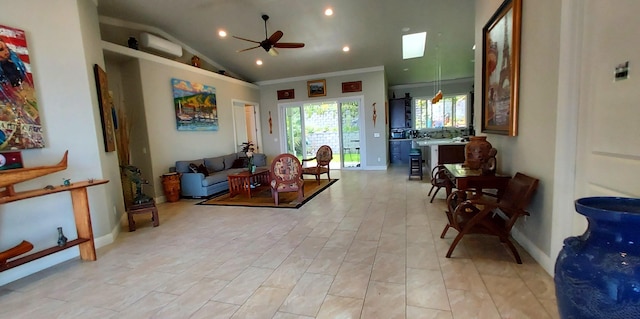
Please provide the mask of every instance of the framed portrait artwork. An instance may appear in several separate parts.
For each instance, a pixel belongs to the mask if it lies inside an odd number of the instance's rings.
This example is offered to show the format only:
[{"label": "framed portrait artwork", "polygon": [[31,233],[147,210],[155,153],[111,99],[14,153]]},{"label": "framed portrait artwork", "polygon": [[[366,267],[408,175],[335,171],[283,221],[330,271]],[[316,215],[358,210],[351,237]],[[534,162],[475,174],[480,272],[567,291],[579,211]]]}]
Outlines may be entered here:
[{"label": "framed portrait artwork", "polygon": [[108,82],[106,73],[99,65],[95,64],[94,66],[94,70],[97,88],[99,109],[100,113],[103,132],[103,136],[106,152],[110,152],[115,151],[116,147],[115,143],[114,126],[112,114],[112,100],[109,94]]},{"label": "framed portrait artwork", "polygon": [[483,28],[482,75],[482,132],[513,136],[517,135],[519,79],[521,19],[522,0],[505,0]]},{"label": "framed portrait artwork", "polygon": [[307,81],[308,93],[308,97],[317,97],[326,96],[326,80],[322,79],[323,80],[317,80]]}]

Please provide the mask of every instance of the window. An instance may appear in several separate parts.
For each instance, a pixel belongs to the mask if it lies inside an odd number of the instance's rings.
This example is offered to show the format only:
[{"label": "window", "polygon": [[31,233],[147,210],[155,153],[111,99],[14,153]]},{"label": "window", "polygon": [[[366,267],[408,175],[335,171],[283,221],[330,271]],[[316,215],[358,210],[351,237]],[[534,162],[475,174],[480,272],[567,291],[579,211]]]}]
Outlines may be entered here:
[{"label": "window", "polygon": [[420,98],[416,98],[414,106],[415,112],[415,129],[422,129],[446,127],[467,127],[467,95],[457,95],[453,96],[445,96],[437,104],[432,104],[431,99]]}]

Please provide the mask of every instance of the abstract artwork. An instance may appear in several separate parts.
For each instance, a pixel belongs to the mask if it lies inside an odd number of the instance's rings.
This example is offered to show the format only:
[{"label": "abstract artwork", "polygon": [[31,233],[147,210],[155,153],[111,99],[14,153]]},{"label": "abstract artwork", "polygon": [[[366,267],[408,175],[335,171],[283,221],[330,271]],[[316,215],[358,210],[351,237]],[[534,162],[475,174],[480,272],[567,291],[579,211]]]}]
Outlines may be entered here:
[{"label": "abstract artwork", "polygon": [[173,92],[174,107],[178,131],[218,131],[218,120],[216,96],[216,91],[214,87],[173,78],[171,81]]},{"label": "abstract artwork", "polygon": [[13,150],[39,148],[44,148],[42,127],[40,121],[39,113],[26,39],[24,31],[17,29],[0,25],[0,150]]}]

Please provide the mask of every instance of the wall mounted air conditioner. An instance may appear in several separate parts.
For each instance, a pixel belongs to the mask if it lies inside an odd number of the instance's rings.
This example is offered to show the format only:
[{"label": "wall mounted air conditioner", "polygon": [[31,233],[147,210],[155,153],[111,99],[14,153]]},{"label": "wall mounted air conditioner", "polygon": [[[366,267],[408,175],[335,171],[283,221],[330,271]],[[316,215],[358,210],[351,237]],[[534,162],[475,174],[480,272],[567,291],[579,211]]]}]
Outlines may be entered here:
[{"label": "wall mounted air conditioner", "polygon": [[178,57],[182,57],[182,47],[179,45],[166,40],[148,33],[140,33],[140,42],[142,46],[148,48],[163,52],[172,56]]}]

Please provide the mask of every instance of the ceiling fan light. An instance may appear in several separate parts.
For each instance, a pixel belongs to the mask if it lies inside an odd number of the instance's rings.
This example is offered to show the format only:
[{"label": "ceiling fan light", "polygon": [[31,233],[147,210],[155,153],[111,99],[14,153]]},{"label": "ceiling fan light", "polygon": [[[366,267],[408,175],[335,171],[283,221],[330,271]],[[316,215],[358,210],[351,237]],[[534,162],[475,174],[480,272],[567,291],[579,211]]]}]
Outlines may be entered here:
[{"label": "ceiling fan light", "polygon": [[269,49],[268,52],[271,56],[277,56],[279,54],[277,50],[276,49],[272,47],[272,48]]}]

